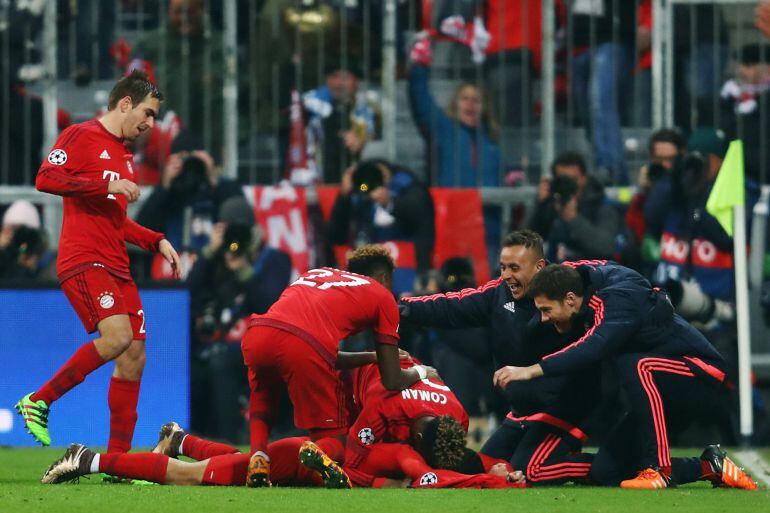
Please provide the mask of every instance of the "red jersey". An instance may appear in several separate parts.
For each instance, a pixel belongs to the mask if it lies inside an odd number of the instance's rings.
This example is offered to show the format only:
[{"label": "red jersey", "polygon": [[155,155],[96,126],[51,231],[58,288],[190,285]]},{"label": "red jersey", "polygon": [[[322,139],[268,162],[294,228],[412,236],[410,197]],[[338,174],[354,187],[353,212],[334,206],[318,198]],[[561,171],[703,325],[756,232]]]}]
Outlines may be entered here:
[{"label": "red jersey", "polygon": [[358,405],[361,409],[357,419],[349,431],[346,446],[345,465],[355,469],[367,459],[369,446],[377,442],[389,442],[409,444],[411,425],[419,417],[448,415],[456,419],[467,433],[468,427],[468,415],[456,397],[446,385],[436,380],[422,380],[401,391],[389,391],[382,385],[376,365],[370,364],[354,371],[359,375],[354,377],[354,388]]},{"label": "red jersey", "polygon": [[285,290],[265,315],[251,315],[249,326],[265,325],[291,332],[311,344],[315,349],[336,356],[340,340],[368,328],[374,328],[378,343],[397,345],[399,314],[398,308],[392,293],[370,277],[331,268],[312,269],[303,274]]},{"label": "red jersey", "polygon": [[[511,487],[520,488],[526,485],[508,483],[505,477],[493,475],[487,473],[470,475],[448,470],[431,468],[417,451],[408,445],[397,444],[377,443],[370,448],[369,455],[365,462],[358,468],[343,467],[355,486],[381,488],[385,478],[400,480],[406,478],[410,480],[412,488],[506,488]],[[485,460],[485,473],[496,463],[502,463],[506,465],[506,470],[513,471],[509,464],[502,460],[494,460],[487,458],[489,463],[488,467]]]},{"label": "red jersey", "polygon": [[132,157],[120,139],[112,134],[97,120],[90,121],[70,126],[62,132],[37,174],[36,187],[40,191],[63,196],[64,205],[62,230],[57,261],[57,272],[61,282],[93,265],[100,265],[119,278],[130,279],[129,262],[125,242],[130,242],[148,250],[157,251],[157,245],[164,236],[137,224],[126,216],[127,199],[122,195],[108,194],[108,182],[123,179],[133,180]]}]

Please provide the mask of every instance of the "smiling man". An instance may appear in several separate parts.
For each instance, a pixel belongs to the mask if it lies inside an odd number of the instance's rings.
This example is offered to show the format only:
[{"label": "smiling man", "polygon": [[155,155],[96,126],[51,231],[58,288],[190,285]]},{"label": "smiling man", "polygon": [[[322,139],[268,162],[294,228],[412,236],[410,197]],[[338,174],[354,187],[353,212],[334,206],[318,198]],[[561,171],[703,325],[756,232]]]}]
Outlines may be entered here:
[{"label": "smiling man", "polygon": [[654,288],[637,272],[608,261],[593,260],[546,266],[531,282],[529,290],[544,324],[552,324],[561,334],[571,333],[569,345],[544,357],[536,364],[524,367],[506,367],[495,372],[495,382],[504,388],[511,382],[572,373],[587,376],[594,373],[587,368],[606,359],[613,363],[629,404],[629,410],[610,434],[593,461],[591,477],[596,483],[639,489],[659,489],[700,480],[708,480],[717,485],[753,489],[757,486],[716,446],[707,448],[700,458],[672,458],[669,449],[669,433],[680,431],[696,422],[714,424],[727,411],[728,403],[723,358],[701,334],[676,314],[665,292]]},{"label": "smiling man", "polygon": [[[489,332],[488,339],[466,341],[468,345],[489,344],[495,367],[504,370],[514,366],[523,367],[537,363],[542,357],[564,347],[564,338],[551,326],[538,323],[538,314],[533,301],[526,295],[530,282],[546,265],[543,254],[543,239],[531,230],[514,231],[504,239],[500,255],[500,277],[478,288],[404,299],[400,306],[402,323],[446,329],[485,327]],[[587,380],[582,377],[566,376],[549,377],[527,382],[506,382],[503,391],[511,407],[511,414],[480,451],[485,455],[510,461],[514,469],[524,472],[529,484],[556,484],[585,478],[590,467],[590,455],[579,453],[586,438],[581,427],[593,409],[599,386],[600,373],[596,372]]]},{"label": "smiling man", "polygon": [[144,73],[135,71],[117,82],[109,96],[108,112],[104,116],[69,127],[62,132],[37,174],[36,186],[39,191],[64,197],[63,225],[57,260],[57,273],[62,289],[89,333],[99,331],[100,337],[80,347],[45,385],[21,399],[16,406],[28,430],[40,444],[49,445],[51,441],[47,421],[51,404],[84,380],[86,376],[109,361],[115,360],[115,369],[109,386],[110,432],[107,452],[127,452],[130,448],[137,417],[136,407],[145,359],[146,324],[144,312],[137,288],[130,274],[126,241],[148,250],[161,253],[178,275],[179,256],[164,235],[140,226],[126,215],[127,205],[139,199],[140,191],[135,182],[131,155],[124,144],[153,126],[163,96]]}]

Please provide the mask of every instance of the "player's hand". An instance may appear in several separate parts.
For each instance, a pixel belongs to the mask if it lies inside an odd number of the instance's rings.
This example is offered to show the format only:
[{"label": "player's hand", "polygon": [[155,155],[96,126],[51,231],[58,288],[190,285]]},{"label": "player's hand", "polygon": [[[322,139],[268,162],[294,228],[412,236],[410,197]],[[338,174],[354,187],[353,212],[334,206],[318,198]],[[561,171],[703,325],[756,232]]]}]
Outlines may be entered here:
[{"label": "player's hand", "polygon": [[507,477],[509,473],[506,464],[501,462],[494,465],[489,469],[488,474],[489,474],[501,477]]},{"label": "player's hand", "polygon": [[426,379],[430,379],[441,380],[441,378],[439,374],[436,369],[430,366],[424,365],[423,366],[427,373]]},{"label": "player's hand", "polygon": [[174,278],[179,279],[181,276],[181,267],[179,255],[167,239],[162,239],[158,245],[158,251],[171,266]]},{"label": "player's hand", "polygon": [[410,353],[404,350],[399,348],[399,360],[403,361],[406,360],[411,360],[411,356]]},{"label": "player's hand", "polygon": [[523,484],[527,481],[523,472],[516,470],[518,471],[511,472],[507,474],[506,479],[509,483]]},{"label": "player's hand", "polygon": [[542,369],[539,364],[527,367],[521,367],[509,366],[503,367],[495,372],[493,379],[493,385],[499,387],[504,390],[510,382],[517,381],[526,381],[543,375]]},{"label": "player's hand", "polygon": [[140,195],[140,189],[135,183],[127,179],[120,179],[120,180],[108,182],[108,192],[113,195],[118,194],[124,195],[127,199],[129,203],[132,203],[139,199]]}]

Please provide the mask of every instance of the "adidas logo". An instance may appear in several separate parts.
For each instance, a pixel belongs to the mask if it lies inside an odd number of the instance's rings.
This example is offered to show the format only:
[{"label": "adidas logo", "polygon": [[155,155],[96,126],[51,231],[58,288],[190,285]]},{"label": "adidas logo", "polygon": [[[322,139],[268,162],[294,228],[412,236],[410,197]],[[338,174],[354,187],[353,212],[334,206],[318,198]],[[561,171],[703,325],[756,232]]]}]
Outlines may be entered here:
[{"label": "adidas logo", "polygon": [[111,159],[106,149],[100,154],[99,158],[102,159]]},{"label": "adidas logo", "polygon": [[503,305],[505,309],[511,311],[509,312],[515,313],[515,302],[513,301],[506,303]]}]

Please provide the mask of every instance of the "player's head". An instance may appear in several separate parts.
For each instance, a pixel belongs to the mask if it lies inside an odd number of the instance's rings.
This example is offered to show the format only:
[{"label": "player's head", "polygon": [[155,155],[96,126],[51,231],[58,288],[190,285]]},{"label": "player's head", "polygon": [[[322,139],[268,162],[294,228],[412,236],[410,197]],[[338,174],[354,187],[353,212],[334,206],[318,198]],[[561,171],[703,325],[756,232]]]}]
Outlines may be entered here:
[{"label": "player's head", "polygon": [[507,235],[503,241],[500,256],[500,267],[501,275],[510,288],[514,299],[519,300],[525,297],[530,282],[535,274],[545,267],[546,263],[544,259],[543,240],[541,236],[532,230],[518,230]]},{"label": "player's head", "polygon": [[412,424],[411,443],[424,459],[428,465],[434,468],[454,470],[459,466],[465,456],[465,433],[459,422],[454,418],[448,415],[443,415],[438,417],[428,416],[419,418]]},{"label": "player's head", "polygon": [[135,70],[118,81],[110,92],[108,106],[109,115],[117,116],[119,118],[121,135],[125,139],[130,141],[136,139],[139,135],[153,126],[158,114],[163,95],[149,79],[146,72]]},{"label": "player's head", "polygon": [[553,324],[560,333],[566,333],[571,328],[573,316],[579,312],[582,305],[585,287],[579,272],[573,268],[565,265],[557,265],[553,264],[546,267],[535,275],[529,286],[529,295],[534,299],[535,305],[541,314],[542,322]]},{"label": "player's head", "polygon": [[392,280],[392,276],[395,266],[394,262],[388,250],[382,245],[370,244],[359,247],[348,257],[348,270],[354,273],[364,275],[372,278],[388,289],[391,288]]}]

